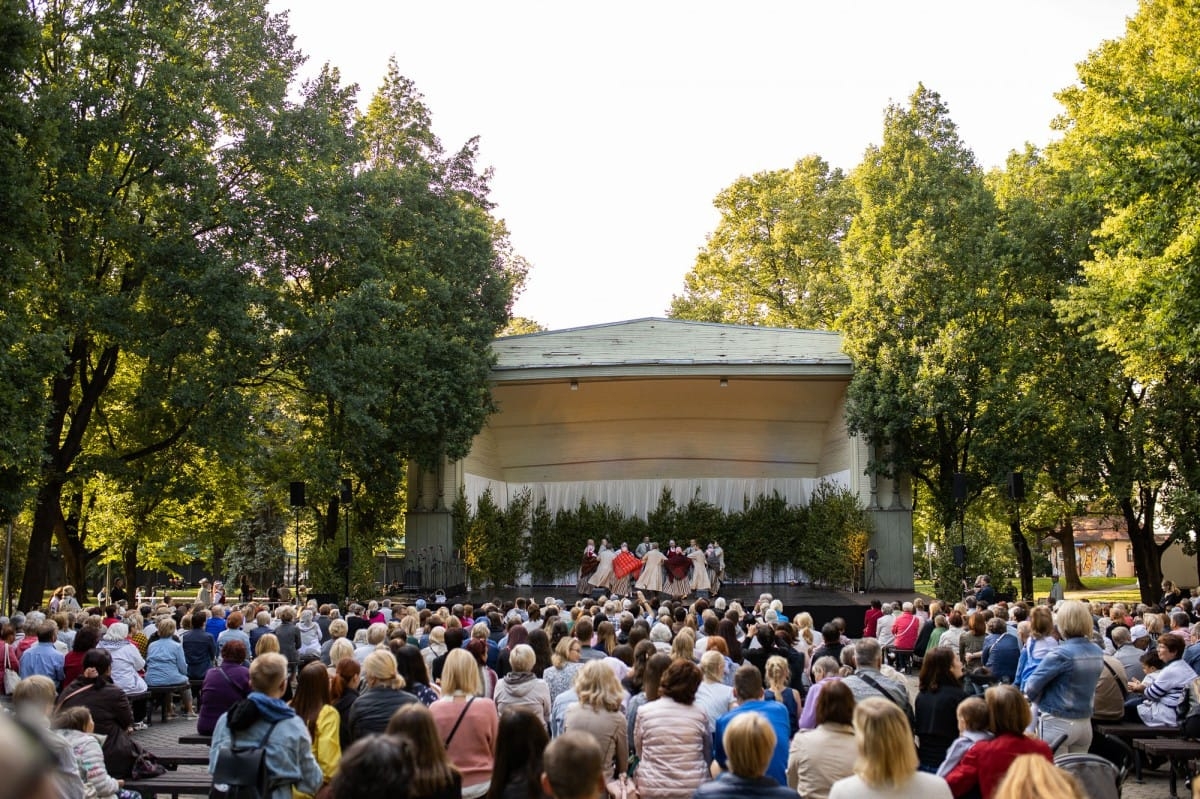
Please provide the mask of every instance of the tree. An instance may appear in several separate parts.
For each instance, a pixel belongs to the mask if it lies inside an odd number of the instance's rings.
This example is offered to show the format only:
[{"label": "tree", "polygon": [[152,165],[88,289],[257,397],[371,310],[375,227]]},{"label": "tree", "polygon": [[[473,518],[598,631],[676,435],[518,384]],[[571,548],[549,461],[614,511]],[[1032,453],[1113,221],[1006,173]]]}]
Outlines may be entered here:
[{"label": "tree", "polygon": [[541,332],[545,332],[547,328],[534,320],[526,317],[515,316],[511,318],[500,334],[502,336],[508,336],[523,335]]},{"label": "tree", "polygon": [[[276,220],[280,236],[300,243],[285,254],[292,313],[283,347],[288,368],[281,380],[299,437],[286,439],[297,451],[296,470],[315,485],[332,487],[347,474],[358,484],[355,518],[358,534],[372,541],[397,537],[406,462],[411,459],[427,465],[464,455],[492,409],[489,385],[492,339],[507,321],[512,302],[525,276],[524,262],[512,253],[503,225],[490,215],[487,174],[477,171],[475,141],[448,155],[432,129],[431,115],[414,83],[400,74],[393,59],[384,82],[361,117],[354,116],[354,89],[340,87],[336,70],[327,68],[306,87],[300,129],[314,131],[314,160],[333,165],[306,189],[310,199],[295,216]],[[341,508],[331,494],[317,494],[322,505],[319,540],[327,544],[339,537]]]},{"label": "tree", "polygon": [[1194,44],[1200,34],[1200,5],[1194,0],[1147,0],[1129,21],[1124,37],[1104,43],[1079,66],[1079,83],[1058,94],[1065,110],[1058,122],[1065,134],[1051,154],[1061,168],[1086,177],[1088,193],[1105,214],[1095,234],[1092,256],[1060,307],[1063,316],[1119,360],[1120,374],[1111,380],[1113,396],[1108,416],[1128,438],[1107,450],[1120,456],[1104,475],[1108,495],[1125,516],[1144,599],[1159,598],[1161,544],[1154,539],[1156,511],[1165,510],[1177,538],[1196,528],[1195,498],[1200,487],[1200,440],[1193,420],[1200,414],[1200,396],[1193,388],[1200,371],[1200,247],[1196,233],[1200,228],[1200,99],[1195,90],[1195,75],[1200,63]]},{"label": "tree", "polygon": [[[298,59],[281,18],[270,15],[259,0],[144,5],[123,0],[38,2],[30,5],[41,31],[40,51],[21,88],[41,125],[37,137],[35,190],[45,222],[44,236],[55,245],[37,262],[43,275],[38,323],[60,341],[61,361],[45,396],[44,441],[29,555],[30,565],[47,563],[52,538],[58,540],[71,581],[83,585],[85,559],[71,535],[63,502],[67,484],[82,485],[98,468],[82,455],[103,431],[108,391],[126,355],[136,355],[145,366],[125,401],[137,403],[144,423],[137,449],[107,453],[128,463],[164,451],[198,430],[234,431],[245,416],[238,389],[262,370],[269,359],[269,327],[261,317],[272,304],[265,288],[271,276],[259,223],[272,212],[260,202],[262,187],[275,179],[288,153],[269,137]],[[24,607],[40,605],[46,576],[43,568],[28,568],[19,600]]]},{"label": "tree", "polygon": [[0,217],[4,222],[0,229],[0,321],[0,416],[4,421],[3,445],[0,449],[0,525],[13,519],[27,500],[39,461],[46,400],[45,384],[60,365],[55,338],[37,320],[39,262],[45,255],[47,243],[44,214],[36,192],[36,162],[45,140],[38,132],[31,106],[23,100],[24,76],[35,61],[37,30],[26,3],[19,0],[0,1]]},{"label": "tree", "polygon": [[684,294],[672,298],[670,317],[725,323],[830,329],[849,297],[841,273],[841,244],[857,206],[852,183],[840,172],[815,155],[802,159],[789,169],[763,172],[739,179],[719,194],[713,203],[721,211],[721,220],[685,280]]},{"label": "tree", "polygon": [[851,299],[838,324],[844,335],[844,347],[855,363],[847,411],[849,426],[879,449],[882,455],[875,467],[892,474],[909,474],[928,492],[946,542],[958,514],[952,482],[956,473],[973,473],[971,496],[978,496],[992,475],[972,458],[976,438],[994,433],[1004,410],[1003,398],[1010,391],[999,378],[1004,371],[1006,299],[999,285],[994,233],[998,212],[973,156],[961,142],[941,97],[920,85],[906,107],[892,106],[886,111],[883,143],[870,148],[852,176],[862,206],[846,239],[845,258]]}]

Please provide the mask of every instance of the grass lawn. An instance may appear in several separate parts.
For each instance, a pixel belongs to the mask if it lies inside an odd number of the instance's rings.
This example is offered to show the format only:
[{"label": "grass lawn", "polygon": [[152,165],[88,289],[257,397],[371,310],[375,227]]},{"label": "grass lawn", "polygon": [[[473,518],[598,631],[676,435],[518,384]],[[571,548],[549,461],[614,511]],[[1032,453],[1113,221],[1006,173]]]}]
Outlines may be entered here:
[{"label": "grass lawn", "polygon": [[[1135,578],[1086,577],[1081,579],[1086,588],[1083,592],[1065,591],[1066,598],[1086,598],[1090,601],[1114,601],[1135,602],[1140,601],[1140,591]],[[1035,599],[1048,596],[1051,584],[1050,577],[1036,577],[1034,581],[1034,593]],[[914,588],[917,592],[932,595],[933,583],[927,580],[916,581]]]}]

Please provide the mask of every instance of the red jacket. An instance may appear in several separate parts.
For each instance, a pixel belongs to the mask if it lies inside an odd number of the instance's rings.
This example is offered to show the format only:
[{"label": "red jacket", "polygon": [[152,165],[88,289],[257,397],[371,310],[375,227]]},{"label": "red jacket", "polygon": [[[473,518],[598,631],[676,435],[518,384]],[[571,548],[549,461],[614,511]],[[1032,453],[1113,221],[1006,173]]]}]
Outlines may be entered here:
[{"label": "red jacket", "polygon": [[873,607],[869,607],[865,614],[863,637],[876,637],[877,622],[883,615],[881,610]]},{"label": "red jacket", "polygon": [[962,797],[978,785],[983,799],[990,799],[1012,763],[1018,756],[1031,753],[1043,755],[1048,761],[1053,762],[1053,753],[1046,742],[1028,736],[1004,733],[991,740],[975,743],[963,756],[958,765],[945,777],[954,796]]},{"label": "red jacket", "polygon": [[922,625],[922,620],[913,613],[906,612],[897,617],[893,624],[892,630],[894,637],[893,648],[899,650],[911,650],[915,647],[916,641]]}]

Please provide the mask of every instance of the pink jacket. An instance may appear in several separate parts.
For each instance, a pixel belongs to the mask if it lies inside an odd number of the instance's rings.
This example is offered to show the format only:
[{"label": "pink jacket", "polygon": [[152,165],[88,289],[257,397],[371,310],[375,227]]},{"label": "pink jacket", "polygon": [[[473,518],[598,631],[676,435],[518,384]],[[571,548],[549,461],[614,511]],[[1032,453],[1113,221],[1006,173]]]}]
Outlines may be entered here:
[{"label": "pink jacket", "polygon": [[636,777],[640,795],[659,799],[689,799],[695,791],[709,776],[707,767],[711,754],[711,742],[706,714],[698,706],[681,704],[667,696],[641,706],[636,717],[634,735],[635,749],[640,759]]}]

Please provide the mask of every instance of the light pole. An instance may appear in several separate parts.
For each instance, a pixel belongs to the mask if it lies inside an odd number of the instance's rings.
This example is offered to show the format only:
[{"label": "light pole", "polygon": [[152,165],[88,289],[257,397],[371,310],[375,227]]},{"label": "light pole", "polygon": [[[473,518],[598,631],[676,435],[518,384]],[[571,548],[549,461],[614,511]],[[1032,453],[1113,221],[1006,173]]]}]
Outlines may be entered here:
[{"label": "light pole", "polygon": [[305,504],[305,483],[301,481],[291,481],[290,486],[290,504],[293,510],[295,522],[295,547],[294,574],[294,590],[293,601],[299,598],[300,546],[300,534],[299,511]]},{"label": "light pole", "polygon": [[353,498],[352,483],[350,479],[344,477],[341,481],[340,498],[341,505],[345,512],[345,605],[349,608],[350,596],[351,553],[350,536],[350,510]]}]

